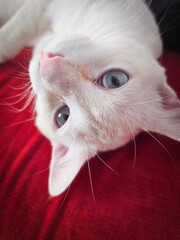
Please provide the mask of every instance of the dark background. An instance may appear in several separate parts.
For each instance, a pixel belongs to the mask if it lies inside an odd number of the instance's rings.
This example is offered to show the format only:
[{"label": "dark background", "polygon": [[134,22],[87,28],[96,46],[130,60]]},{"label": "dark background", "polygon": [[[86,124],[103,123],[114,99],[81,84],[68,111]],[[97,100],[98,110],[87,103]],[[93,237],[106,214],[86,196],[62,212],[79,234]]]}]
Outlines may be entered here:
[{"label": "dark background", "polygon": [[165,48],[177,51],[180,51],[180,0],[153,0],[151,4],[150,3],[150,7],[154,13],[157,21],[158,24],[159,22],[160,32],[161,32]]}]

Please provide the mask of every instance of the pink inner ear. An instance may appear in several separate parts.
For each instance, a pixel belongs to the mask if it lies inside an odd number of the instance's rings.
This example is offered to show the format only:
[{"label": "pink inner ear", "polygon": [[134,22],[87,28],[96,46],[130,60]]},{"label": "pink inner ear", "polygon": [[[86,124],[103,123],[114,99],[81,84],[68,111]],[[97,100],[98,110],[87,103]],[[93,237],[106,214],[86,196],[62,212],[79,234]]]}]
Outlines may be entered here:
[{"label": "pink inner ear", "polygon": [[76,176],[79,171],[81,167],[88,158],[88,155],[85,150],[81,147],[77,149],[76,147],[72,146],[68,148],[62,145],[55,145],[57,146],[53,146],[52,157],[50,166],[49,183],[49,192],[51,196],[56,196],[64,191],[71,183]]},{"label": "pink inner ear", "polygon": [[58,159],[62,158],[67,152],[68,150],[68,148],[62,145],[59,145],[59,146],[55,148],[54,155],[55,153],[56,158],[60,158]]},{"label": "pink inner ear", "polygon": [[176,94],[171,87],[166,84],[165,84],[158,89],[159,93],[162,98],[163,105],[168,109],[177,108],[179,108],[180,106],[180,101],[177,96]]}]

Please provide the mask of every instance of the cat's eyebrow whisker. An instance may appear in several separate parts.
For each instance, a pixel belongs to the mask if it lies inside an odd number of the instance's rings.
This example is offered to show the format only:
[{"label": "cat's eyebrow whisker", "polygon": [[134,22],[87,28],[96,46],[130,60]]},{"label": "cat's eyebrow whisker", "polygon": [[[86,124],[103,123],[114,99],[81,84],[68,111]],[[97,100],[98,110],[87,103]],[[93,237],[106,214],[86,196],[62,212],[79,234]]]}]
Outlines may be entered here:
[{"label": "cat's eyebrow whisker", "polygon": [[[114,35],[117,35],[116,33],[118,32],[116,31],[112,31],[114,32],[111,32],[105,35],[103,35],[103,38],[100,31],[96,36],[96,38],[93,38],[94,43],[97,43],[102,41],[105,40],[112,38]],[[102,29],[101,30],[102,32]]]},{"label": "cat's eyebrow whisker", "polygon": [[[137,20],[141,19],[141,18],[146,12],[146,6],[145,8],[142,4],[141,6],[137,12],[137,13],[132,16],[132,17],[128,19],[127,23],[125,24],[127,24],[126,28],[128,26],[129,28],[129,26],[134,24]],[[152,1],[149,3],[145,5],[149,5],[148,6],[150,5]],[[132,4],[133,6],[133,3]]]},{"label": "cat's eyebrow whisker", "polygon": [[161,18],[154,31],[150,37],[147,42],[146,41],[144,45],[147,46],[148,46],[149,42],[152,42],[152,40],[155,34],[161,23],[165,17],[171,6],[171,3],[170,3],[166,10]]},{"label": "cat's eyebrow whisker", "polygon": [[[85,27],[87,24],[88,26],[89,35],[93,36],[92,35],[96,36],[96,39],[93,39],[94,42],[96,42],[104,40],[108,38],[113,37],[116,35],[117,31],[118,30],[114,30],[112,33],[112,29],[109,34],[104,35],[104,30],[102,29],[105,29],[106,31],[107,26],[103,25],[102,22],[104,22],[100,19],[104,17],[100,15],[96,16],[96,18],[94,18],[92,23],[91,24],[90,26],[89,23],[87,19],[85,21],[85,25],[84,23]],[[119,13],[118,9],[115,9],[115,11],[113,11],[109,17],[116,15],[120,16],[119,15]],[[126,3],[124,3],[122,7],[126,6]],[[127,7],[126,9],[128,9]],[[128,6],[129,8],[129,5]],[[86,29],[85,30],[86,32]]]},{"label": "cat's eyebrow whisker", "polygon": [[136,142],[135,136],[132,128],[130,124],[127,120],[126,118],[126,122],[128,125],[132,134],[134,145],[134,155],[133,168],[134,170],[135,167],[137,155],[137,151]]},{"label": "cat's eyebrow whisker", "polygon": [[[146,42],[144,46],[149,46],[151,43],[159,38],[159,36],[163,36],[163,35],[174,28],[173,26],[171,27],[170,27],[159,34],[160,35],[151,39],[151,41],[149,38],[148,42]],[[163,53],[162,52],[162,54],[163,54]]]},{"label": "cat's eyebrow whisker", "polygon": [[[93,35],[94,33],[98,34],[99,37],[102,37],[101,32],[103,32],[103,28],[105,28],[107,27],[102,24],[103,22],[103,20],[104,16],[100,14],[99,14],[95,16],[97,17],[93,18],[93,22],[92,20],[89,26],[89,20],[90,19],[86,18],[84,26],[88,25],[88,30],[90,34],[88,35]],[[115,11],[111,12],[111,14],[107,16],[110,17],[116,15],[114,14],[119,15],[119,13],[118,9],[115,9]],[[127,4],[125,3],[120,7],[122,7]],[[105,11],[107,11],[106,7],[104,7],[105,9]],[[85,28],[85,32],[87,31]]]},{"label": "cat's eyebrow whisker", "polygon": [[87,161],[88,167],[89,177],[91,189],[92,194],[94,202],[96,205],[96,201],[93,187],[92,178],[91,173],[89,160]]}]

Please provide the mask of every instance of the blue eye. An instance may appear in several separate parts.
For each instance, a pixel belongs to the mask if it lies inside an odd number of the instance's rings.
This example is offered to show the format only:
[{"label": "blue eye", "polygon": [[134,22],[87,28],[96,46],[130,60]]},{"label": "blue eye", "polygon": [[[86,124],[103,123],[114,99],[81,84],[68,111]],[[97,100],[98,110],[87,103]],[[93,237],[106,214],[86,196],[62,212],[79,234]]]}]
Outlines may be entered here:
[{"label": "blue eye", "polygon": [[110,71],[104,74],[101,78],[100,83],[102,87],[109,89],[118,88],[122,86],[123,85],[128,82],[128,78],[127,74],[124,73],[124,72],[116,70],[112,70],[114,71]]},{"label": "blue eye", "polygon": [[67,106],[63,106],[65,107],[60,108],[56,113],[55,119],[58,127],[61,127],[65,124],[69,117],[70,113],[69,107]]}]

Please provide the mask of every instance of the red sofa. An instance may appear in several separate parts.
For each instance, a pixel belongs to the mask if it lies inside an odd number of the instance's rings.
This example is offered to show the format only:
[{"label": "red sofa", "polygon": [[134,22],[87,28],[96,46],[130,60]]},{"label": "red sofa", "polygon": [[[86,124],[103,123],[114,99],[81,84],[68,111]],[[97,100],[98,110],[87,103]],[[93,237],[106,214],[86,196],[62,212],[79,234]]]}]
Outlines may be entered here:
[{"label": "red sofa", "polygon": [[[27,98],[20,94],[28,87],[22,89],[28,82],[27,70],[31,52],[29,49],[23,51],[17,58],[5,64],[0,66],[0,192],[0,240],[71,240],[75,239],[90,240],[151,240],[155,239],[162,240],[180,240],[180,143],[163,136],[155,134],[157,141],[146,133],[142,133],[136,137],[136,161],[134,167],[134,145],[133,141],[118,150],[99,154],[106,164],[96,157],[90,161],[90,166],[93,188],[92,190],[87,164],[85,164],[69,189],[58,197],[51,198],[48,193],[48,179],[51,148],[48,140],[44,138],[34,125],[33,103],[23,111],[19,112],[16,110],[23,107]],[[163,65],[167,68],[167,73],[170,85],[180,94],[180,54],[173,52],[165,52],[161,60]]]}]

